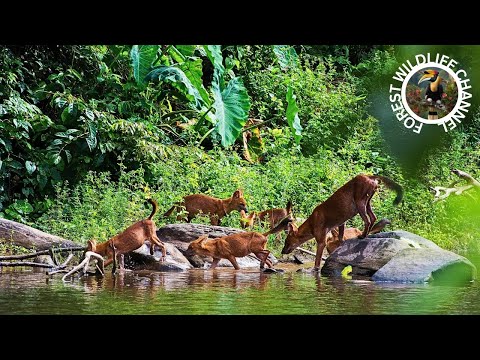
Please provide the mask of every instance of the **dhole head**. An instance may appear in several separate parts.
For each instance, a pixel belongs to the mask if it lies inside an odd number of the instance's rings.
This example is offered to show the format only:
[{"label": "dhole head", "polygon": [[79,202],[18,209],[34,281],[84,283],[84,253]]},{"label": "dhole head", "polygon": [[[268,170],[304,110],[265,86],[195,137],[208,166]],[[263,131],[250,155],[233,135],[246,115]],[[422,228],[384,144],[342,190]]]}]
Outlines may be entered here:
[{"label": "dhole head", "polygon": [[285,244],[281,252],[283,254],[287,254],[291,252],[299,245],[297,236],[298,230],[297,226],[291,222],[289,222],[288,224],[287,231],[288,229],[288,234],[285,240]]},{"label": "dhole head", "polygon": [[233,193],[229,206],[232,210],[242,211],[242,210],[246,213],[248,213],[247,206],[246,202],[243,196],[243,191],[239,189]]},{"label": "dhole head", "polygon": [[241,219],[241,224],[242,228],[244,228],[253,227],[255,218],[256,218],[256,214],[253,210],[250,214],[247,215],[245,211],[243,210],[240,211]]},{"label": "dhole head", "polygon": [[201,255],[209,255],[208,251],[205,247],[203,242],[207,239],[208,239],[208,235],[203,235],[198,238],[190,243],[185,253],[186,256]]}]

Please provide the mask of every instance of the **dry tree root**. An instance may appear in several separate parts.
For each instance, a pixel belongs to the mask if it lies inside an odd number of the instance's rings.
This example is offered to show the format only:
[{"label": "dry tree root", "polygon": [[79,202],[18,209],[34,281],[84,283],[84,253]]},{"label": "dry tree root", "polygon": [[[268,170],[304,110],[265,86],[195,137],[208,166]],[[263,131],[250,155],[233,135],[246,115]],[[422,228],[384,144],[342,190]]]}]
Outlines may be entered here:
[{"label": "dry tree root", "polygon": [[[463,171],[457,169],[453,169],[452,172],[460,178],[456,180],[451,184],[447,187],[438,186],[434,187],[428,187],[434,194],[434,203],[445,199],[453,193],[456,195],[461,195],[465,191],[475,187],[480,189],[480,183],[469,174]],[[458,183],[463,180],[467,181],[467,185],[455,187]]]},{"label": "dry tree root", "polygon": [[102,256],[91,251],[86,251],[84,260],[66,274],[62,277],[62,281],[66,281],[66,278],[83,269],[83,274],[84,276],[87,272],[91,258],[95,258],[92,260],[98,260],[96,264],[96,267],[104,277],[104,260]]}]

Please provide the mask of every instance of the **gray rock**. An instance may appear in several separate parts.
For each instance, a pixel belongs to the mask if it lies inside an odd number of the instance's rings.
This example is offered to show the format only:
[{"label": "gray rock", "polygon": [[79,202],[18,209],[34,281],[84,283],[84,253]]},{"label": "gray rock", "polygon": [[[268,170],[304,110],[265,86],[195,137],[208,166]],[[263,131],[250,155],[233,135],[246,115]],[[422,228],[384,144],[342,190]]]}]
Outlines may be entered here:
[{"label": "gray rock", "polygon": [[150,255],[150,245],[149,241],[145,241],[145,243],[139,248],[129,254],[125,255],[125,266],[132,269],[139,270],[173,271],[183,271],[192,268],[192,266],[188,260],[173,244],[165,243],[167,252],[165,261],[160,261],[162,253],[156,246],[154,256]]},{"label": "gray rock", "polygon": [[352,275],[372,276],[372,280],[379,281],[404,282],[418,282],[448,280],[463,281],[470,281],[476,278],[476,267],[464,257],[442,249],[431,241],[410,232],[401,230],[371,235],[365,239],[352,239],[346,241],[329,256],[321,270],[322,275],[333,276],[340,276],[341,271],[348,265],[352,265]]},{"label": "gray rock", "polygon": [[378,270],[391,260],[392,257],[400,251],[414,246],[410,241],[391,238],[368,238],[364,239],[351,239],[346,241],[339,247],[326,259],[321,271],[322,275],[331,276],[339,276],[344,267],[348,265],[352,265],[352,273],[355,275],[372,276]]},{"label": "gray rock", "polygon": [[403,250],[398,253],[385,265],[381,268],[372,276],[372,280],[377,281],[421,283],[431,281],[440,281],[467,282],[476,278],[476,269],[470,261],[463,257],[452,252],[441,249],[431,249],[427,248],[415,249],[410,248]]},{"label": "gray rock", "polygon": [[378,234],[369,235],[368,238],[391,238],[410,241],[416,246],[425,248],[438,249],[442,249],[438,245],[431,241],[413,233],[407,231],[401,230],[396,230],[396,231],[377,233]]}]

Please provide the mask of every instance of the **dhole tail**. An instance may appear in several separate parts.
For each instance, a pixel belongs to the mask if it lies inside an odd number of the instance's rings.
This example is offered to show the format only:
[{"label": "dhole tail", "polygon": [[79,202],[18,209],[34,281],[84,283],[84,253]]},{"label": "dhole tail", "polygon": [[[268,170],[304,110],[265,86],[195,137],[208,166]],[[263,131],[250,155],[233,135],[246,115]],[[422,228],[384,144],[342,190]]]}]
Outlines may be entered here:
[{"label": "dhole tail", "polygon": [[262,234],[262,235],[267,236],[278,232],[284,229],[285,225],[292,221],[288,215],[286,217],[281,220],[278,224],[268,231]]},{"label": "dhole tail", "polygon": [[392,223],[387,219],[385,218],[377,222],[371,229],[369,233],[370,234],[375,234],[380,232],[388,225]]},{"label": "dhole tail", "polygon": [[375,175],[376,176],[370,176],[370,178],[379,180],[388,188],[395,191],[398,194],[393,202],[393,205],[397,205],[402,201],[403,195],[403,189],[400,185],[389,178],[388,177]]},{"label": "dhole tail", "polygon": [[152,203],[153,208],[151,213],[149,217],[148,216],[148,220],[152,220],[153,217],[157,211],[158,207],[158,205],[156,201],[150,198],[147,200],[151,205]]},{"label": "dhole tail", "polygon": [[165,218],[170,216],[176,208],[177,206],[175,205],[171,207],[168,211],[163,214],[163,218],[164,216]]}]

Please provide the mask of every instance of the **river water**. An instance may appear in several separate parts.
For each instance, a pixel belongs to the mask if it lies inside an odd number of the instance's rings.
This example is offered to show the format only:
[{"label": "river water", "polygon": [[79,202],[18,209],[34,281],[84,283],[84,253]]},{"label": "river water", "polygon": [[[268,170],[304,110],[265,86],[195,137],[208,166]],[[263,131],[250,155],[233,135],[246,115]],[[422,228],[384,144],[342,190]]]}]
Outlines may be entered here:
[{"label": "river water", "polygon": [[4,268],[0,270],[0,314],[172,314],[180,315],[187,314],[480,314],[480,286],[478,281],[462,285],[446,284],[398,284],[378,283],[362,280],[332,279],[310,273],[297,273],[297,267],[286,267],[283,273],[266,274],[256,270],[236,270],[223,268],[212,270],[197,269],[184,272],[128,272],[114,276],[108,272],[104,278],[92,276],[63,283],[61,273],[49,278],[39,269],[14,269]]}]

